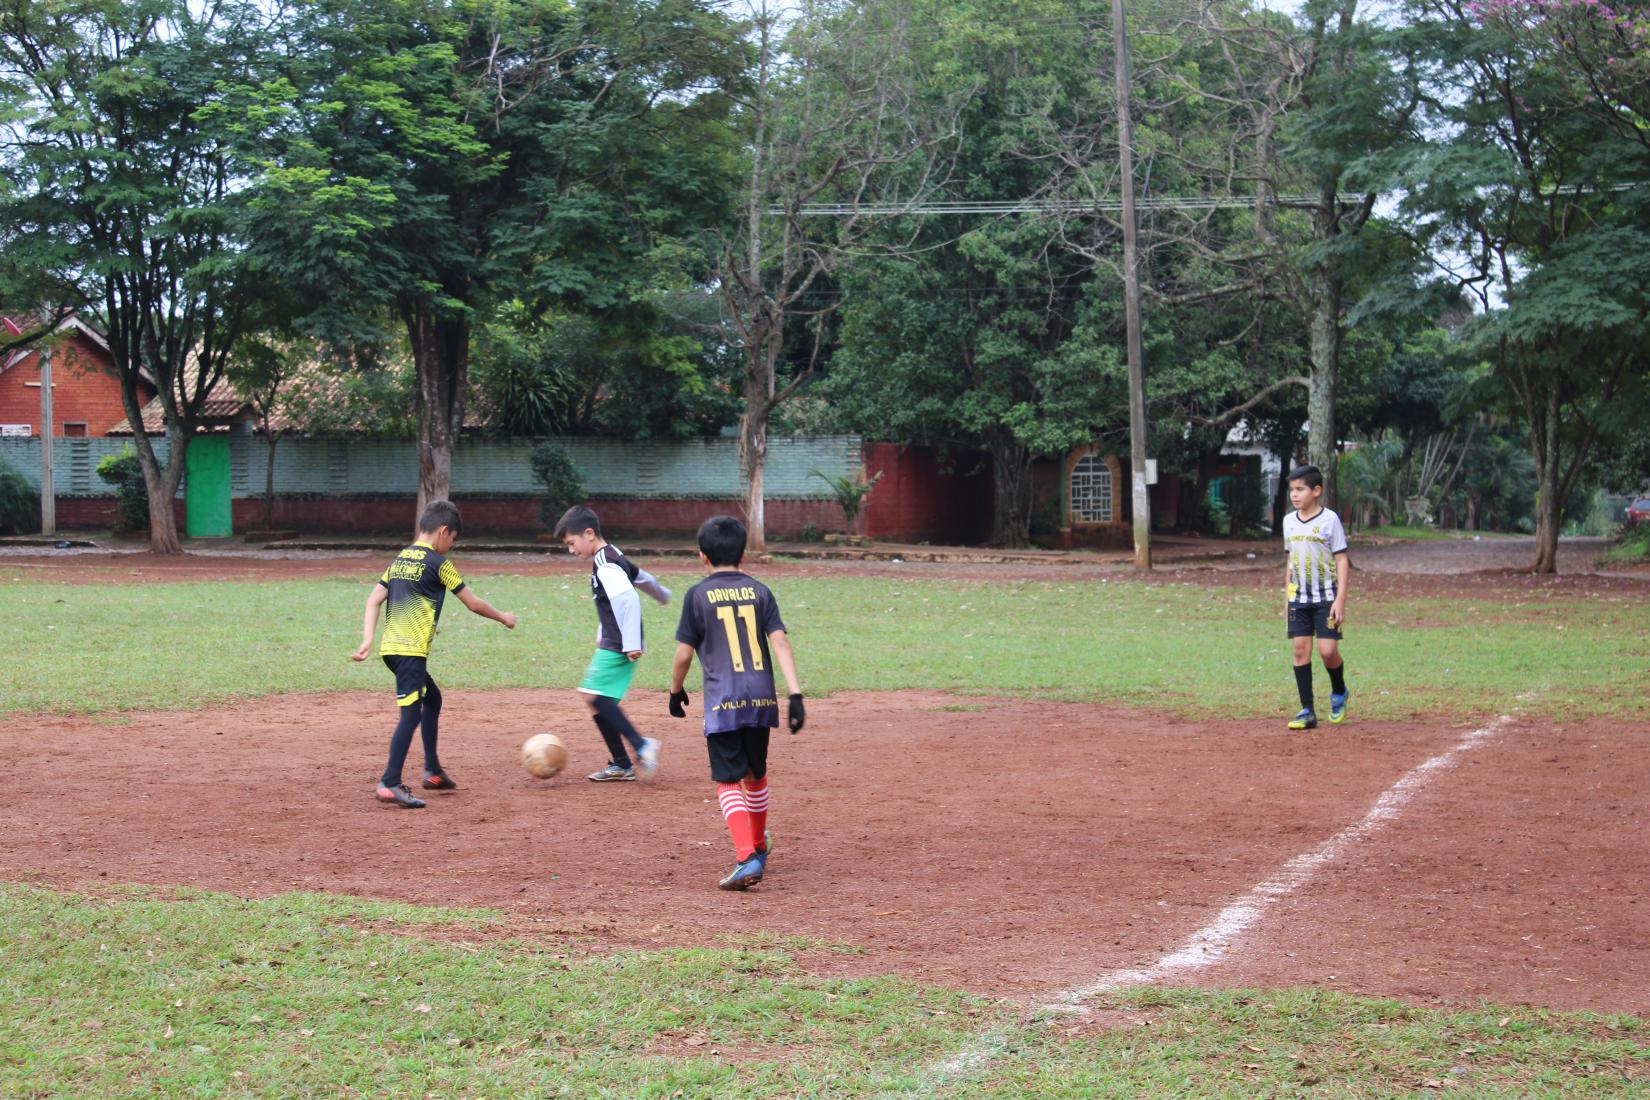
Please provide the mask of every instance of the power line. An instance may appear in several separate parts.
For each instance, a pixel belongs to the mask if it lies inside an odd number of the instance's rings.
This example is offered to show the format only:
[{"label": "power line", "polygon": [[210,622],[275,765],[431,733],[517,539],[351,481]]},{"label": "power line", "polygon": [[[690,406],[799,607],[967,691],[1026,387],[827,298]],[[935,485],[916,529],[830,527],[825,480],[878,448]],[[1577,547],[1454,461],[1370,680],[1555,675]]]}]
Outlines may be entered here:
[{"label": "power line", "polygon": [[[802,217],[925,215],[970,215],[997,216],[1021,214],[1089,213],[1097,212],[1121,214],[1122,201],[1081,202],[1073,200],[1050,200],[1023,199],[1003,201],[976,201],[958,200],[929,202],[912,205],[893,203],[841,204],[823,203],[802,205],[797,212]],[[1138,210],[1211,210],[1227,208],[1246,208],[1255,204],[1254,196],[1141,199],[1134,204]],[[1282,195],[1270,200],[1276,204],[1311,206],[1321,201],[1321,196],[1303,195]],[[1363,195],[1337,195],[1337,201],[1347,203],[1363,202]],[[770,206],[768,214],[782,216],[788,212],[782,207]]]}]

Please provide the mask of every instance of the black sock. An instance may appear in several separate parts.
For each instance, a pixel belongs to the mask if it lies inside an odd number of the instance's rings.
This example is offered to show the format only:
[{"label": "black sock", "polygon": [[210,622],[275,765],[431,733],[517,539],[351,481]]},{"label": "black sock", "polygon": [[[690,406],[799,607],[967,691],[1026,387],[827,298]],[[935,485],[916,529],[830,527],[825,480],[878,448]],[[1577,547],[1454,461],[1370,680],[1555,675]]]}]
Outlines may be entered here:
[{"label": "black sock", "polygon": [[432,680],[426,680],[425,696],[421,703],[423,713],[420,724],[424,757],[424,772],[431,774],[442,772],[437,747],[439,717],[442,699],[440,691]]},{"label": "black sock", "polygon": [[422,702],[414,702],[401,708],[401,714],[392,736],[386,767],[381,777],[381,785],[392,788],[400,784],[406,757],[410,748],[414,731],[419,727],[422,716]]},{"label": "black sock", "polygon": [[605,720],[627,741],[639,751],[642,746],[643,738],[620,708],[618,700],[604,696],[595,696],[595,709],[598,716]]},{"label": "black sock", "polygon": [[1309,660],[1308,663],[1294,666],[1294,672],[1301,704],[1304,709],[1314,709],[1312,678],[1312,665]]},{"label": "black sock", "polygon": [[625,768],[633,766],[625,749],[623,738],[618,731],[599,713],[593,715],[593,720],[601,734],[610,754],[610,764]]},{"label": "black sock", "polygon": [[1326,666],[1331,682],[1331,689],[1333,693],[1342,695],[1346,694],[1346,688],[1344,676],[1344,659],[1341,664],[1331,667]]}]

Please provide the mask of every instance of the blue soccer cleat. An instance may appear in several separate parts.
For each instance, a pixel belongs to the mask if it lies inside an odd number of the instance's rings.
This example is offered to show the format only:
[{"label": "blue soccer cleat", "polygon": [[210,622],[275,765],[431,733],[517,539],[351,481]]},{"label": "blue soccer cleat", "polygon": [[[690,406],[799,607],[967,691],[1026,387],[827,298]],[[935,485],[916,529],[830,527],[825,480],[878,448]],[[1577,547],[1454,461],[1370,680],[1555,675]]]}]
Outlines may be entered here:
[{"label": "blue soccer cleat", "polygon": [[741,891],[761,882],[765,868],[765,861],[762,855],[754,854],[737,864],[730,873],[719,882],[719,888],[724,890]]},{"label": "blue soccer cleat", "polygon": [[1314,729],[1317,725],[1317,719],[1314,711],[1310,708],[1304,708],[1288,723],[1287,728],[1292,731]]},{"label": "blue soccer cleat", "polygon": [[1345,693],[1331,693],[1330,698],[1330,710],[1328,720],[1333,724],[1341,724],[1345,719],[1349,692]]}]

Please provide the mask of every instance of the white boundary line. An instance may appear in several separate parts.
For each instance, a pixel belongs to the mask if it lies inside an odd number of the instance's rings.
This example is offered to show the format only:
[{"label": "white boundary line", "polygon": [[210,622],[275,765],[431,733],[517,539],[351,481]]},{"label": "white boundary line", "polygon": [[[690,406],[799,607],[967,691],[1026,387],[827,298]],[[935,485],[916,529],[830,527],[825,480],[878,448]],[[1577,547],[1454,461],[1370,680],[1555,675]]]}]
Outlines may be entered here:
[{"label": "white boundary line", "polygon": [[[1145,967],[1114,970],[1089,983],[1069,989],[1036,1006],[1042,1012],[1086,1013],[1083,1001],[1119,987],[1149,984],[1176,975],[1208,968],[1221,960],[1237,940],[1255,924],[1265,910],[1305,886],[1320,867],[1342,857],[1347,850],[1394,821],[1433,775],[1451,765],[1458,756],[1484,743],[1511,722],[1511,715],[1503,715],[1461,736],[1451,747],[1418,765],[1387,789],[1360,821],[1341,830],[1315,848],[1292,859],[1276,874],[1224,908],[1213,920],[1192,934],[1179,948]],[[940,1083],[975,1070],[1005,1049],[1007,1037],[994,1032],[935,1066],[932,1074]]]}]

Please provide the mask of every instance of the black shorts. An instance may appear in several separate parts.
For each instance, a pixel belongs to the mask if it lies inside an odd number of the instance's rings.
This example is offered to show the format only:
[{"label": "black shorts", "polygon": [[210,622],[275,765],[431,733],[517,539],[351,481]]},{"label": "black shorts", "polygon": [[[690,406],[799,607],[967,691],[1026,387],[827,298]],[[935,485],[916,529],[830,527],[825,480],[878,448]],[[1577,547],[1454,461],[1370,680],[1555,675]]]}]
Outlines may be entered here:
[{"label": "black shorts", "polygon": [[382,660],[395,676],[397,702],[404,707],[422,701],[428,688],[434,685],[427,672],[427,658],[405,655],[383,655]]},{"label": "black shorts", "polygon": [[1329,627],[1330,603],[1291,603],[1288,608],[1287,625],[1287,637],[1291,639],[1316,636],[1321,639],[1342,639],[1341,630]]},{"label": "black shorts", "polygon": [[730,731],[710,734],[706,738],[712,777],[717,783],[738,783],[748,775],[758,779],[766,776],[767,759],[771,730],[767,727],[744,727]]}]

